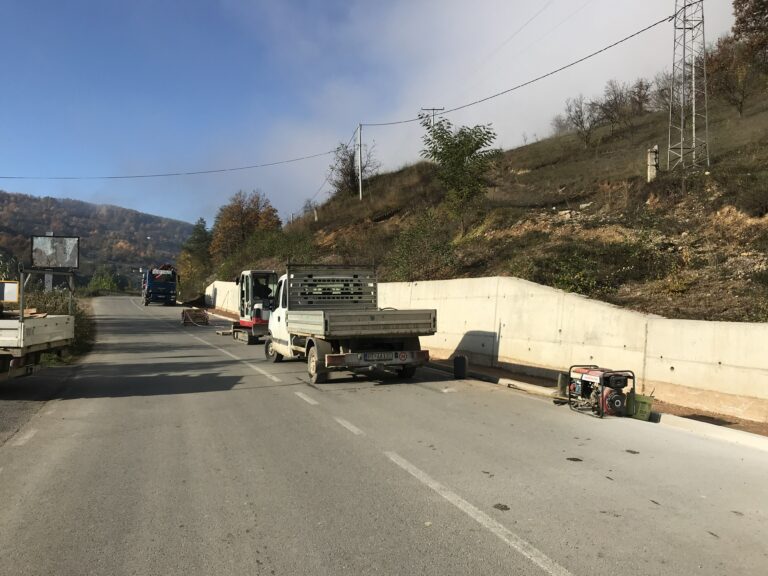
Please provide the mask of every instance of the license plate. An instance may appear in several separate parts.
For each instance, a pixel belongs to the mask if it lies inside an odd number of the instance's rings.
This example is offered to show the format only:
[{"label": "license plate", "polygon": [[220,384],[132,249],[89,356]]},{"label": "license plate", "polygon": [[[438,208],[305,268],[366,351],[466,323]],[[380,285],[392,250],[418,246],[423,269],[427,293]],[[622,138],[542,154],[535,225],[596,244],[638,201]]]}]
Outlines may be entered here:
[{"label": "license plate", "polygon": [[392,359],[392,352],[369,352],[363,354],[364,360],[369,361],[384,361]]}]

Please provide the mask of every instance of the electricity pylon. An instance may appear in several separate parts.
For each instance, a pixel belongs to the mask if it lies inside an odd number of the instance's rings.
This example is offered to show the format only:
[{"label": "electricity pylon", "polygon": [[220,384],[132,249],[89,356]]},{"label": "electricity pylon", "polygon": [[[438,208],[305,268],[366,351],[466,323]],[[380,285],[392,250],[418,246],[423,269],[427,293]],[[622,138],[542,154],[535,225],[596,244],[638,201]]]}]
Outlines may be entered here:
[{"label": "electricity pylon", "polygon": [[704,0],[676,0],[674,22],[675,34],[673,54],[672,82],[670,89],[669,143],[667,163],[667,170],[684,169],[694,169],[709,165],[707,102],[706,54],[704,27]]}]

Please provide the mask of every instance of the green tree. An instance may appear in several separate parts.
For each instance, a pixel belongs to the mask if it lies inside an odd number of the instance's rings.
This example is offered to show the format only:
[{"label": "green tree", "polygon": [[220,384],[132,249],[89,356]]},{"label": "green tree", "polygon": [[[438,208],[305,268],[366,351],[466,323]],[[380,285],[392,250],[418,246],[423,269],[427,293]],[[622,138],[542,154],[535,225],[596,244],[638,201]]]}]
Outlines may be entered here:
[{"label": "green tree", "polygon": [[89,283],[88,290],[93,293],[96,293],[104,291],[109,292],[114,292],[119,290],[118,281],[117,276],[114,269],[106,266],[101,266],[96,269]]},{"label": "green tree", "polygon": [[389,251],[387,259],[388,279],[395,281],[432,280],[450,277],[455,265],[455,257],[449,231],[442,223],[443,217],[439,209],[429,208],[421,213],[412,224],[400,232],[395,242],[393,249]]},{"label": "green tree", "polygon": [[214,265],[218,266],[231,254],[235,253],[243,247],[247,239],[257,231],[266,231],[279,230],[282,225],[276,210],[263,193],[256,191],[247,194],[240,191],[231,198],[229,203],[221,207],[217,213],[211,233],[210,254]]},{"label": "green tree", "polygon": [[183,297],[188,299],[203,292],[208,278],[212,272],[210,252],[211,234],[207,229],[206,221],[201,217],[195,224],[189,237],[183,245],[177,263]]},{"label": "green tree", "polygon": [[479,125],[455,129],[448,119],[442,118],[432,123],[430,116],[421,114],[421,123],[426,132],[423,138],[424,148],[421,153],[422,157],[434,161],[438,167],[438,176],[446,191],[445,204],[450,214],[460,222],[460,234],[464,235],[466,217],[471,208],[479,201],[489,183],[486,178],[486,174],[500,155],[500,150],[489,148],[497,136],[490,125]]}]

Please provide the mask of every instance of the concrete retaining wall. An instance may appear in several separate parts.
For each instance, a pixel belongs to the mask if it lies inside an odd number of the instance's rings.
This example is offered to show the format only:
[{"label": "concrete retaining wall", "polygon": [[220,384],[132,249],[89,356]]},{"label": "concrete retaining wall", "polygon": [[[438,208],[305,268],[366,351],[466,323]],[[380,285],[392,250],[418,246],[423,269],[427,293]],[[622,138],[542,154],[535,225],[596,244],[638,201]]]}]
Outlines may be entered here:
[{"label": "concrete retaining wall", "polygon": [[225,311],[237,314],[239,311],[239,295],[238,286],[233,282],[215,281],[207,287],[205,293],[205,301],[207,307]]},{"label": "concrete retaining wall", "polygon": [[438,312],[438,333],[422,341],[435,357],[448,358],[458,353],[466,354],[475,364],[514,367],[533,373],[564,370],[574,363],[593,363],[618,369],[631,369],[637,374],[639,387],[648,393],[655,389],[656,398],[692,407],[762,421],[768,421],[768,355],[764,352],[768,337],[768,324],[709,322],[667,319],[635,312],[515,278],[495,277],[412,283],[384,283],[379,286],[379,305],[400,308],[435,308]]}]

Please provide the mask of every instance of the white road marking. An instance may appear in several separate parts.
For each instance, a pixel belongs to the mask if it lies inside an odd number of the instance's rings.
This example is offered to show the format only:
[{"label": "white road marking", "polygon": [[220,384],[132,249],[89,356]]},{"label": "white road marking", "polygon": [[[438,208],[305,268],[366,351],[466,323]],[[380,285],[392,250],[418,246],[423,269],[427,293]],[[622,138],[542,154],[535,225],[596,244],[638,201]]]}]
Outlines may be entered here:
[{"label": "white road marking", "polygon": [[364,432],[351,423],[344,419],[338,417],[334,417],[335,421],[345,428],[351,432],[356,435],[364,435]]},{"label": "white road marking", "polygon": [[56,410],[56,408],[54,407],[45,412],[45,415],[52,415]]},{"label": "white road marking", "polygon": [[387,457],[418,480],[436,492],[445,499],[491,532],[512,548],[521,554],[551,576],[573,576],[568,570],[557,563],[535,547],[512,532],[507,528],[435,480],[415,466],[394,452],[384,452]]},{"label": "white road marking", "polygon": [[37,434],[37,430],[33,428],[14,440],[12,443],[12,446],[19,447],[24,445]]},{"label": "white road marking", "polygon": [[453,388],[445,388],[440,391],[443,393],[455,393],[457,389]]},{"label": "white road marking", "polygon": [[296,395],[311,405],[317,405],[320,403],[315,400],[307,395],[301,392],[295,392]]},{"label": "white road marking", "polygon": [[234,354],[225,349],[219,347],[203,339],[196,336],[190,335],[193,338],[217,350],[239,362],[241,362],[251,369],[277,383],[282,382],[279,378],[275,376],[255,365],[242,359]]}]

